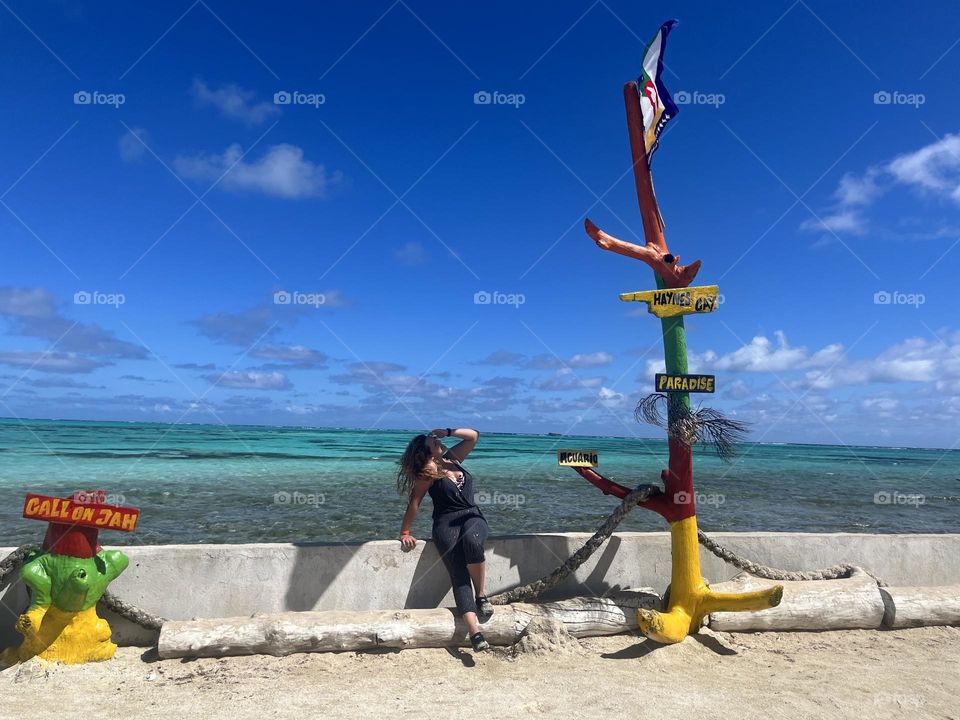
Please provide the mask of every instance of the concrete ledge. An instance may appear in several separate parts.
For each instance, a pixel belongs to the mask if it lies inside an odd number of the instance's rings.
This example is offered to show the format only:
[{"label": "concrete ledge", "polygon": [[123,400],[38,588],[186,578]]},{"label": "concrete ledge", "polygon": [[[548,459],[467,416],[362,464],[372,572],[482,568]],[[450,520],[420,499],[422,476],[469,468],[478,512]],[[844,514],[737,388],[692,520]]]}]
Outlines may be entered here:
[{"label": "concrete ledge", "polygon": [[[144,609],[171,619],[238,616],[247,614],[330,609],[375,610],[399,608],[428,608],[453,604],[448,575],[432,543],[420,543],[411,553],[402,553],[396,540],[346,544],[272,544],[131,546],[120,548],[132,558],[129,569],[110,586],[116,595]],[[718,542],[753,561],[790,570],[816,569],[844,562],[860,565],[892,585],[913,586],[960,584],[960,534],[914,534],[908,535],[781,533],[711,533]],[[668,533],[616,533],[579,571],[544,598],[548,599],[582,594],[599,595],[613,589],[650,586],[661,592],[670,581],[670,539]],[[490,594],[540,578],[555,569],[591,536],[587,532],[492,537],[487,546],[487,589]],[[19,579],[0,593],[0,648],[20,642],[12,626],[29,599]],[[149,645],[157,636],[107,613],[117,643]],[[703,575],[713,583],[728,580],[739,572],[700,547]],[[0,548],[2,558],[15,548]]]}]

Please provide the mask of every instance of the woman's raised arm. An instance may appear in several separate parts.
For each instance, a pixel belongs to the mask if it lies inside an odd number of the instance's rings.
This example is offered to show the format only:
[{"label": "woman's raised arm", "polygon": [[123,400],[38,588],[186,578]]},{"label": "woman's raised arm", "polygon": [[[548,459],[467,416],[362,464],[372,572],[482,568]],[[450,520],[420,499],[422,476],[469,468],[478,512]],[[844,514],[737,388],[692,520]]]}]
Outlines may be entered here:
[{"label": "woman's raised arm", "polygon": [[[459,438],[461,442],[446,451],[445,455],[459,462],[463,462],[476,445],[479,437],[479,433],[476,429],[462,428],[451,429],[451,436]],[[440,429],[432,431],[442,438],[446,435],[447,429]]]}]

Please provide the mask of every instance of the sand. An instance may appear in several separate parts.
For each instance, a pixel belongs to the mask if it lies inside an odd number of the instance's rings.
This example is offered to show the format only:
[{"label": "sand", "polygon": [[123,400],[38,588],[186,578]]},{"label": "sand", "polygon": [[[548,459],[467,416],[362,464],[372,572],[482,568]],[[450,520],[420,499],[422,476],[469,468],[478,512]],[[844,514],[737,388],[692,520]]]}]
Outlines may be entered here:
[{"label": "sand", "polygon": [[470,718],[664,718],[672,715],[693,718],[960,718],[960,628],[937,627],[890,631],[731,634],[706,631],[676,646],[659,646],[641,637],[627,635],[577,640],[555,636],[529,640],[519,655],[501,647],[479,655],[467,650],[412,650],[371,653],[302,654],[279,658],[264,656],[158,661],[142,648],[121,648],[112,661],[78,666],[46,665],[35,661],[0,672],[0,718],[172,718],[176,720],[227,718]]}]

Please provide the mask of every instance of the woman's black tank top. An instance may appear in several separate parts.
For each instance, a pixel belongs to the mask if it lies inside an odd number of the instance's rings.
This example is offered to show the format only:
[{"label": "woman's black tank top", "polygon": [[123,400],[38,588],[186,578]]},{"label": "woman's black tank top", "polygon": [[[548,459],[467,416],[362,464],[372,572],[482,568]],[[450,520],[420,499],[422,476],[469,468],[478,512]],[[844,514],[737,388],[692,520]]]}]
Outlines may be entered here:
[{"label": "woman's black tank top", "polygon": [[479,511],[474,500],[473,477],[461,464],[456,463],[464,478],[462,488],[458,488],[456,483],[446,476],[433,482],[430,486],[428,491],[433,503],[433,516],[434,520],[446,514],[463,511],[473,508]]}]

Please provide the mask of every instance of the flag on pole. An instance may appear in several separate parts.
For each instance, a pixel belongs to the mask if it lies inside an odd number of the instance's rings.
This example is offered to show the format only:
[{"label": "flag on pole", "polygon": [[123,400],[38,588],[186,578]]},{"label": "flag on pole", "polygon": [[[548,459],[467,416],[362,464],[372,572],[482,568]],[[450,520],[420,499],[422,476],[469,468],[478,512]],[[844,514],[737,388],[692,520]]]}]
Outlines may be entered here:
[{"label": "flag on pole", "polygon": [[662,25],[646,48],[643,59],[641,74],[638,78],[637,83],[643,119],[645,146],[649,163],[658,146],[660,135],[667,124],[679,111],[662,80],[663,64],[667,36],[673,27],[677,24],[677,20],[669,20]]}]

